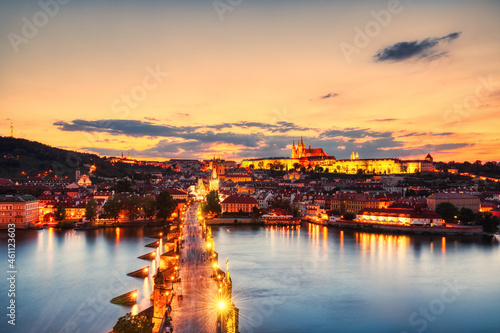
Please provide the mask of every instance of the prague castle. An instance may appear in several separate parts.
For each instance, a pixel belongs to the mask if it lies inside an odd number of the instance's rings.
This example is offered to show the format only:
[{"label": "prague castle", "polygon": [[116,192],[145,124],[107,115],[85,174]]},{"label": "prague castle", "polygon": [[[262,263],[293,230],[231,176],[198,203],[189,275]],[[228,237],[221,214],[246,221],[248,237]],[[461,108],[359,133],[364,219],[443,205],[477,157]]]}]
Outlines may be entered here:
[{"label": "prague castle", "polygon": [[317,148],[313,149],[312,150],[310,140],[309,143],[309,147],[310,148],[306,149],[303,143],[302,136],[296,147],[294,142],[293,141],[291,156],[292,159],[297,158],[319,157],[326,157],[330,156],[328,154],[324,152],[322,148]]},{"label": "prague castle", "polygon": [[270,169],[276,166],[281,166],[283,170],[287,170],[296,169],[300,167],[311,168],[318,166],[322,167],[324,171],[332,173],[359,174],[357,173],[378,174],[396,174],[405,173],[428,172],[433,170],[433,158],[429,154],[422,160],[404,160],[397,158],[359,159],[359,152],[352,152],[350,158],[338,160],[334,157],[324,152],[322,148],[312,148],[309,141],[309,148],[305,148],[302,137],[298,142],[296,147],[295,140],[292,145],[291,158],[284,157],[280,158],[273,157],[269,158],[247,159],[241,162],[241,167],[248,167]]}]

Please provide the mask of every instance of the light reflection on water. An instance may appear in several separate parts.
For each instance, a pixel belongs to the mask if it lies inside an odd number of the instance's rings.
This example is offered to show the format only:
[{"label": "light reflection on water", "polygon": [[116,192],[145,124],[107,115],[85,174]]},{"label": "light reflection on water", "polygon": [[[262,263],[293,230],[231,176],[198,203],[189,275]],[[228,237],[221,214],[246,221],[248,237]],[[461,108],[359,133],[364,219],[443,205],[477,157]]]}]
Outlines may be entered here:
[{"label": "light reflection on water", "polygon": [[[138,279],[125,274],[150,264],[150,271],[156,266],[152,262],[136,258],[153,250],[143,246],[154,240],[144,237],[144,228],[110,228],[105,229],[83,231],[50,229],[38,230],[16,230],[16,262],[17,266],[16,297],[17,313],[15,331],[20,332],[89,332],[110,332],[118,318],[129,312],[139,312],[150,306],[150,296],[152,289],[152,278]],[[120,306],[109,303],[112,298],[135,289],[138,289],[138,304],[134,306]],[[12,327],[3,319],[0,323],[0,332],[11,332]],[[1,290],[9,290],[3,278],[0,283]],[[0,247],[6,248],[6,238],[0,237]],[[2,292],[2,305],[7,301],[6,295]]]},{"label": "light reflection on water", "polygon": [[[481,237],[419,236],[376,234],[337,229],[305,223],[302,228],[288,227],[216,227],[212,228],[216,249],[221,257],[229,257],[231,275],[235,286],[235,302],[240,308],[241,321],[240,326],[242,332],[415,332],[424,328],[425,332],[497,332],[500,325],[500,284],[496,281],[500,275],[500,249],[497,239],[485,239]],[[438,307],[441,295],[453,283],[466,287],[464,292],[460,289],[455,301],[446,304],[443,311]],[[438,314],[426,320],[418,311],[429,306]]]},{"label": "light reflection on water", "polygon": [[[235,303],[241,310],[241,332],[415,332],[423,327],[422,321],[412,325],[409,320],[414,313],[436,302],[449,282],[456,281],[467,288],[432,321],[428,321],[424,332],[497,332],[500,325],[500,285],[497,280],[500,274],[498,237],[494,241],[476,237],[472,238],[373,234],[306,224],[301,227],[213,227],[216,248],[221,258],[229,257],[231,275],[235,286]],[[152,278],[161,252],[143,246],[154,240],[143,237],[145,231],[140,228],[111,228],[91,231],[58,230],[22,231],[16,232],[18,275],[16,301],[18,305],[16,332],[77,332],[76,325],[84,332],[109,332],[119,317],[130,311],[141,311],[149,306],[153,282]],[[109,303],[109,299],[134,289],[138,290],[138,305],[133,307],[122,307]],[[125,275],[148,264],[150,275],[142,280]],[[142,261],[138,256],[153,252],[156,260]],[[0,332],[9,332],[5,321],[0,321]],[[1,290],[7,290],[6,280],[1,280]],[[0,246],[5,247],[5,238],[0,238]],[[422,320],[419,313],[415,320]]]}]

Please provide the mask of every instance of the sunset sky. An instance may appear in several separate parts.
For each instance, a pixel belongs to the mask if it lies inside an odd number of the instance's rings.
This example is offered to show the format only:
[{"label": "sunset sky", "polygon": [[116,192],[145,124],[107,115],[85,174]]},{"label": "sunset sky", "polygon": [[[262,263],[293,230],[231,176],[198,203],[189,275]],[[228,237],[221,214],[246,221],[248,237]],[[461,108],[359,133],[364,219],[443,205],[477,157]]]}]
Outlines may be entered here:
[{"label": "sunset sky", "polygon": [[12,1],[1,0],[0,5],[0,97],[1,135],[8,136],[13,121],[16,136],[63,148],[109,155],[131,154],[133,158],[163,159],[174,158],[208,158],[214,155],[237,160],[250,157],[289,156],[292,143],[301,137],[339,159],[349,157],[352,150],[359,151],[360,158],[395,157],[424,157],[428,152],[440,161],[500,161],[500,1],[440,0],[383,1],[250,0],[118,1],[72,0]]}]

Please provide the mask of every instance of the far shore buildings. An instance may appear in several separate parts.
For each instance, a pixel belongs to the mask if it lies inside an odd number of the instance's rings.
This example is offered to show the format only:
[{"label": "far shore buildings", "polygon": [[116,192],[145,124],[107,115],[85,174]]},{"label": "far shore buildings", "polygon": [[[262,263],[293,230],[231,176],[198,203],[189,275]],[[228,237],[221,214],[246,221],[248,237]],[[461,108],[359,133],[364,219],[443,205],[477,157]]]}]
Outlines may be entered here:
[{"label": "far shore buildings", "polygon": [[247,196],[239,196],[231,195],[221,202],[221,207],[222,213],[226,212],[231,213],[239,213],[237,212],[251,213],[254,207],[258,207],[258,202],[255,198]]},{"label": "far shore buildings", "polygon": [[429,210],[424,210],[409,208],[411,209],[399,208],[389,208],[387,209],[363,209],[356,214],[356,221],[368,223],[380,223],[408,225],[425,225],[440,226],[444,223],[442,217],[433,211]]},{"label": "far shore buildings", "polygon": [[476,196],[470,194],[462,193],[435,193],[427,198],[428,208],[435,211],[436,207],[441,203],[445,202],[449,202],[455,206],[459,210],[462,208],[468,208],[477,213],[480,209],[480,198]]},{"label": "far shore buildings", "polygon": [[397,174],[406,173],[429,172],[433,170],[433,157],[429,154],[422,160],[404,160],[397,158],[359,159],[359,152],[352,152],[350,158],[338,160],[324,152],[322,148],[312,148],[309,142],[309,148],[305,148],[302,137],[297,145],[293,142],[291,154],[291,158],[283,157],[275,157],[252,159],[246,159],[241,162],[242,167],[270,169],[275,165],[283,165],[285,170],[295,169],[297,166],[302,167],[313,167],[320,166],[326,171],[332,173],[359,174],[357,173],[382,174]]},{"label": "far shore buildings", "polygon": [[25,229],[33,226],[37,222],[39,221],[39,200],[31,195],[0,195],[0,229],[8,229],[8,224],[15,224],[15,228],[20,229]]}]

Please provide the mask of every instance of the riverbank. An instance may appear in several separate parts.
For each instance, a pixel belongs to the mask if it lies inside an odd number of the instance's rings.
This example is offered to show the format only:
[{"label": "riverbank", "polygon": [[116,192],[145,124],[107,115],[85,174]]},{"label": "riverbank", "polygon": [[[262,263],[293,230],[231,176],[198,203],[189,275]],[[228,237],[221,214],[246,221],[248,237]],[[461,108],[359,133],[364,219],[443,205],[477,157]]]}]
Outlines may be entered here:
[{"label": "riverbank", "polygon": [[427,234],[450,235],[474,236],[483,235],[490,235],[484,232],[481,226],[474,227],[470,226],[463,226],[451,224],[447,224],[446,226],[402,226],[391,224],[368,223],[364,222],[348,221],[338,221],[334,222],[331,222],[327,225],[339,228],[355,229],[365,231],[388,232],[392,233],[417,234]]},{"label": "riverbank", "polygon": [[231,218],[216,218],[205,220],[206,225],[236,225],[240,224],[249,225],[264,225],[264,221],[259,219],[248,218],[244,217],[235,217]]}]

